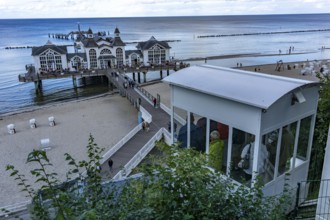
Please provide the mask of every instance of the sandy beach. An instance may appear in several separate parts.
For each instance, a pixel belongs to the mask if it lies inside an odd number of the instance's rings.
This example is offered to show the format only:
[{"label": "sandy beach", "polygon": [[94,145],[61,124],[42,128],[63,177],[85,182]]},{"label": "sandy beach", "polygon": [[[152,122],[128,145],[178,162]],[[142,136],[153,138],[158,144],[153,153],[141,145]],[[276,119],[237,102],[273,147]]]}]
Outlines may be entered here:
[{"label": "sandy beach", "polygon": [[[56,104],[12,115],[0,116],[0,144],[2,152],[0,156],[0,207],[28,200],[18,187],[13,178],[9,177],[9,172],[5,172],[5,166],[10,163],[29,179],[31,177],[29,171],[33,166],[25,163],[27,156],[32,150],[41,148],[40,139],[49,138],[51,149],[47,151],[49,158],[53,164],[53,168],[59,175],[60,179],[65,179],[65,174],[67,167],[64,157],[64,153],[69,153],[77,160],[87,159],[86,152],[86,147],[88,143],[89,134],[92,134],[96,143],[100,146],[105,148],[105,152],[113,146],[133,128],[137,125],[137,110],[125,99],[117,95],[108,94],[100,96]],[[10,134],[7,131],[7,124],[15,124],[17,134]],[[48,117],[55,116],[56,126],[50,127],[48,123]],[[35,117],[37,124],[37,128],[33,129],[29,125],[29,120]],[[33,184],[33,180],[28,183]]]}]

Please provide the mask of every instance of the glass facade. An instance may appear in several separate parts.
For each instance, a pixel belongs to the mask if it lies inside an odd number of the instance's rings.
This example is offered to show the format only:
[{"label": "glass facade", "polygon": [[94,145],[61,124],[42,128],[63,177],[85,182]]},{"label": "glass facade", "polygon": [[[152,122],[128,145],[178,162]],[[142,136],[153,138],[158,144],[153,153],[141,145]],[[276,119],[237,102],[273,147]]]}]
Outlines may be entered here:
[{"label": "glass facade", "polygon": [[[251,181],[254,174],[258,175],[263,184],[266,184],[278,177],[300,165],[307,160],[310,132],[313,115],[291,123],[266,133],[261,136],[259,146],[258,158],[254,158],[254,154],[256,143],[256,135],[227,125],[219,121],[212,120],[195,113],[190,113],[190,127],[187,123],[188,116],[187,111],[173,106],[174,112],[174,139],[182,148],[186,148],[190,147],[200,152],[208,154],[209,166],[228,175],[233,179],[248,186],[251,186]],[[253,164],[256,159],[257,169],[253,170]],[[169,130],[171,130],[170,123],[169,124]]]},{"label": "glass facade", "polygon": [[165,63],[166,59],[166,50],[157,45],[156,45],[149,49],[148,52],[148,61],[152,64],[156,64]]},{"label": "glass facade", "polygon": [[62,68],[62,63],[61,54],[60,54],[50,49],[40,54],[40,67],[42,71],[50,71],[61,70]]}]

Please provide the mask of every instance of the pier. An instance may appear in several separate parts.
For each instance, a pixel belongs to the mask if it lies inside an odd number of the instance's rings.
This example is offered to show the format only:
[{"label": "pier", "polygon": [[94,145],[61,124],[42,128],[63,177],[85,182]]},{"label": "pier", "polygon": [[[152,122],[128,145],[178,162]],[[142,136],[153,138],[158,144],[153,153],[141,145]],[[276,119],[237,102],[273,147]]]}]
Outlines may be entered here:
[{"label": "pier", "polygon": [[168,77],[170,69],[176,71],[185,68],[189,66],[189,64],[180,62],[172,62],[170,63],[147,66],[137,66],[139,67],[126,66],[119,68],[97,69],[90,70],[84,69],[77,71],[60,70],[50,71],[42,71],[38,73],[35,69],[33,65],[26,65],[27,73],[18,75],[19,82],[34,82],[36,92],[39,93],[42,89],[42,80],[53,79],[68,78],[72,78],[73,85],[76,89],[77,83],[76,79],[81,78],[97,76],[107,76],[107,72],[109,71],[122,74],[128,73],[132,73],[132,78],[134,82],[141,83],[145,83],[147,73],[151,71],[159,71],[161,80],[165,75],[165,73]]}]

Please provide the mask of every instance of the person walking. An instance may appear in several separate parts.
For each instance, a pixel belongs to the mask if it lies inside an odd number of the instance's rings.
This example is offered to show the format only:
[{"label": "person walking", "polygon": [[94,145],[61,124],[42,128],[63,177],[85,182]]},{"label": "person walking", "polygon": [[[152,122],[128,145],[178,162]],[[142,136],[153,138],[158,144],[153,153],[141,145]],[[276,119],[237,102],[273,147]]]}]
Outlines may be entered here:
[{"label": "person walking", "polygon": [[111,159],[108,160],[108,164],[110,171],[111,172],[112,172],[113,164],[113,160]]},{"label": "person walking", "polygon": [[154,108],[156,108],[157,101],[155,97],[153,100]]}]

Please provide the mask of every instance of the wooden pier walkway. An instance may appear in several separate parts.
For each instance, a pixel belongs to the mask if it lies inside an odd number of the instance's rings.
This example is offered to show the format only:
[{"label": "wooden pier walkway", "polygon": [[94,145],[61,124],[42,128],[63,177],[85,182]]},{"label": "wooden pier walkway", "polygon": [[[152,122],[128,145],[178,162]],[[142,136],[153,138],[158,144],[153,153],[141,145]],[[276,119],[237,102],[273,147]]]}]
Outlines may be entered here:
[{"label": "wooden pier walkway", "polygon": [[138,152],[162,127],[167,128],[170,120],[170,116],[163,110],[160,107],[154,108],[152,100],[154,97],[149,94],[148,97],[140,95],[134,88],[129,88],[125,89],[123,85],[126,80],[123,75],[119,74],[117,82],[116,77],[111,75],[111,70],[107,72],[109,78],[121,92],[121,93],[125,92],[128,97],[132,100],[136,100],[141,99],[141,106],[149,112],[152,116],[152,122],[150,123],[150,127],[148,131],[142,129],[135,135],[116,152],[111,158],[113,162],[113,165],[111,173],[107,161],[102,165],[102,175],[105,179],[110,178],[114,176],[121,170],[123,166],[127,164]]}]

